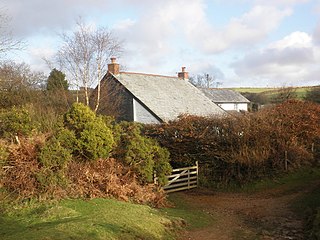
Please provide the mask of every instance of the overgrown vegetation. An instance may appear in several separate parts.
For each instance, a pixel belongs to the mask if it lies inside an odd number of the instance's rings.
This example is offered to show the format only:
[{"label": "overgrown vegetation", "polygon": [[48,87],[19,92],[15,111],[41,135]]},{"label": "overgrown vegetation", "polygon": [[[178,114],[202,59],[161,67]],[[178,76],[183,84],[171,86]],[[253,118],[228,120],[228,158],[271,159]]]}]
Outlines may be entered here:
[{"label": "overgrown vegetation", "polygon": [[[86,106],[75,102],[70,109],[64,115],[63,120],[57,122],[51,133],[39,134],[27,111],[18,108],[8,112],[15,117],[10,117],[10,121],[4,121],[8,118],[8,114],[1,115],[0,127],[4,132],[3,136],[8,136],[6,141],[1,142],[1,153],[2,167],[0,184],[4,187],[10,196],[21,200],[33,198],[48,199],[54,198],[75,197],[95,198],[100,197],[112,197],[127,201],[131,200],[140,203],[147,203],[156,206],[164,206],[166,201],[164,193],[152,184],[154,171],[161,178],[160,183],[165,184],[165,175],[171,171],[168,151],[158,145],[157,141],[141,136],[140,126],[136,124],[123,123],[117,124],[109,118],[103,118],[98,116]],[[110,156],[116,156],[117,160]],[[11,142],[12,138],[16,142]]]},{"label": "overgrown vegetation", "polygon": [[[200,172],[204,175],[206,182],[214,183],[218,186],[233,183],[241,184],[253,180],[309,165],[316,164],[316,160],[319,153],[320,119],[320,106],[307,102],[292,100],[272,107],[267,108],[257,113],[241,116],[231,116],[223,119],[186,116],[182,116],[179,120],[157,126],[149,126],[146,130],[147,135],[156,139],[170,151],[172,164],[176,166],[189,165],[198,160],[201,168]],[[288,168],[286,169],[286,158]]]}]

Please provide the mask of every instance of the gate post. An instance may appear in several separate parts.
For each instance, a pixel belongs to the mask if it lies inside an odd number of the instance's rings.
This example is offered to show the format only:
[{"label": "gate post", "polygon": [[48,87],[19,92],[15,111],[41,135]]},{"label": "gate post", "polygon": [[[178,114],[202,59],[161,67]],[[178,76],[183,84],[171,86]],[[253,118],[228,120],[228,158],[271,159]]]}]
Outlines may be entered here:
[{"label": "gate post", "polygon": [[197,188],[199,185],[199,175],[198,177],[199,173],[199,170],[198,161],[196,161],[196,170],[197,184]]}]

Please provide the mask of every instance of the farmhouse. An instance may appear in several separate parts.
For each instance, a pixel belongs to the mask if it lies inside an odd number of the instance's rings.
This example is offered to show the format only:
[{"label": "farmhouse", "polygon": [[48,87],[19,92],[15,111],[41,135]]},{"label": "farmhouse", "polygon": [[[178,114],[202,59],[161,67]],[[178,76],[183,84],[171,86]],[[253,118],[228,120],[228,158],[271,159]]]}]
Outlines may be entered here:
[{"label": "farmhouse", "polygon": [[156,123],[167,122],[171,120],[175,120],[180,115],[185,114],[201,116],[222,115],[226,112],[205,96],[203,92],[188,82],[188,74],[183,67],[176,77],[172,76],[166,76],[140,73],[124,72],[120,72],[120,67],[115,58],[111,58],[111,62],[108,66],[108,71],[101,81],[101,107],[98,113],[107,114],[111,106],[113,107],[119,120],[133,121],[150,124]]},{"label": "farmhouse", "polygon": [[248,106],[250,102],[250,101],[239,93],[235,91],[227,89],[206,88],[201,88],[201,91],[216,104],[226,111],[238,111],[236,112],[244,111],[248,111]]}]

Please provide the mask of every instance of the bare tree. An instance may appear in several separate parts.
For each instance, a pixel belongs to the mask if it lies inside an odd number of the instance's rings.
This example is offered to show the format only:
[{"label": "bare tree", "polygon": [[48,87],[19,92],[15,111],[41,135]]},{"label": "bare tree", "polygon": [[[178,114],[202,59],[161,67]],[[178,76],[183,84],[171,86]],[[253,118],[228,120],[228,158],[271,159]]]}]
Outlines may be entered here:
[{"label": "bare tree", "polygon": [[23,48],[23,43],[21,40],[17,40],[13,38],[12,33],[9,29],[8,26],[10,20],[8,16],[3,13],[3,9],[1,9],[0,16],[0,57],[2,54],[2,56],[6,54],[8,52],[14,50],[19,50]]},{"label": "bare tree", "polygon": [[271,102],[274,103],[281,103],[291,99],[297,98],[296,88],[292,87],[288,87],[282,86],[284,87],[279,88],[274,96],[272,97]]},{"label": "bare tree", "polygon": [[222,84],[220,82],[216,82],[216,80],[215,76],[210,75],[207,73],[202,73],[204,74],[199,74],[191,77],[190,80],[191,83],[197,87],[203,88],[207,88],[214,87],[214,84],[216,84],[216,87],[219,87],[217,86]]},{"label": "bare tree", "polygon": [[16,63],[12,61],[6,61],[1,63],[0,64],[0,90],[8,92],[16,90],[27,89],[42,89],[45,85],[46,77],[43,72],[33,71],[28,64],[24,63]]},{"label": "bare tree", "polygon": [[122,43],[114,36],[112,32],[105,28],[92,29],[92,28],[84,24],[80,18],[76,23],[77,29],[70,34],[64,33],[61,36],[63,43],[63,45],[57,53],[57,58],[58,62],[64,70],[73,79],[76,84],[77,88],[83,87],[85,96],[85,103],[89,106],[89,93],[88,89],[95,84],[98,84],[98,92],[95,106],[94,108],[96,112],[98,108],[100,100],[100,81],[107,68],[107,60],[112,56],[118,56],[122,50]]}]

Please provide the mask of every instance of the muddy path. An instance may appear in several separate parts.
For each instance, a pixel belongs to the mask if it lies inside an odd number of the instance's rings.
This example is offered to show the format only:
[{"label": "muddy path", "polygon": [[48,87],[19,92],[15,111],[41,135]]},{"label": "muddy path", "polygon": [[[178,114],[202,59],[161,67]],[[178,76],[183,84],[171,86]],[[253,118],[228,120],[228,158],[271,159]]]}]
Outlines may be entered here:
[{"label": "muddy path", "polygon": [[279,188],[273,190],[269,190],[253,194],[239,193],[220,193],[203,189],[199,189],[178,193],[191,206],[195,207],[211,215],[214,219],[214,223],[205,228],[201,229],[187,231],[181,235],[181,240],[190,239],[195,240],[199,239],[203,240],[208,239],[218,240],[241,239],[282,240],[286,240],[290,239],[295,240],[305,239],[305,223],[303,219],[293,212],[291,205],[293,202],[304,194],[320,186],[320,181],[316,181],[305,188],[294,191],[289,191]]}]

